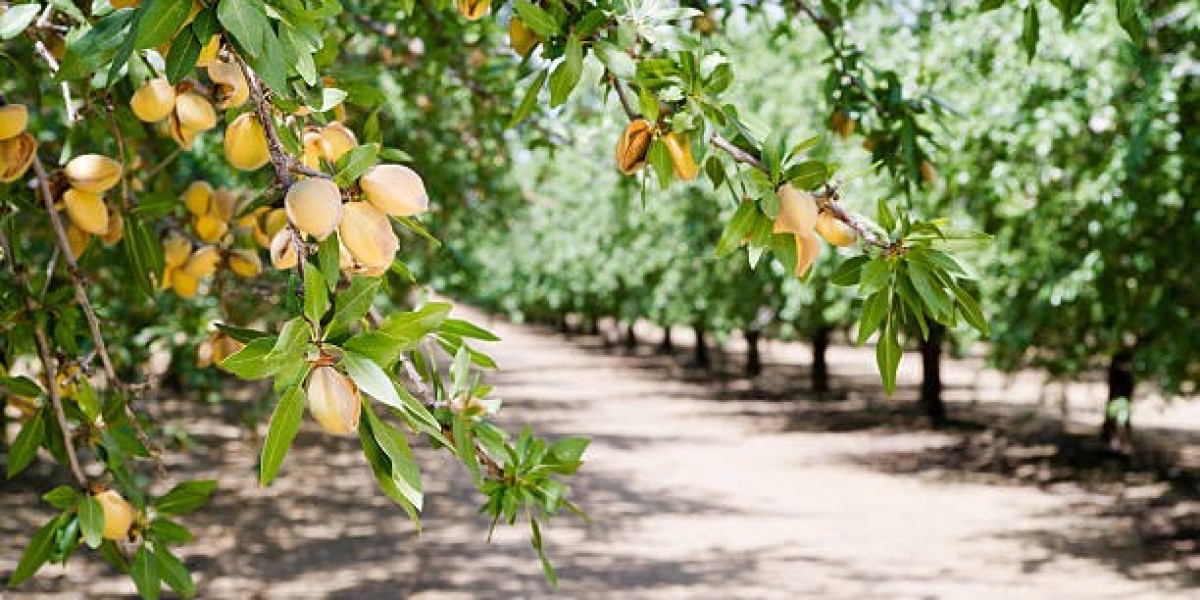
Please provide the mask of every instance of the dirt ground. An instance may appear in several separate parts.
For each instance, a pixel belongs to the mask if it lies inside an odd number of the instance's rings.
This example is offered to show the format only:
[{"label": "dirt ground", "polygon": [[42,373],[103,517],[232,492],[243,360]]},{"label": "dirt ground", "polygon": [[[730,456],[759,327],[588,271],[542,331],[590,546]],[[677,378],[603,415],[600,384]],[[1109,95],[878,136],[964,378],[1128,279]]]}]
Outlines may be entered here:
[{"label": "dirt ground", "polygon": [[[1133,459],[1103,453],[1090,434],[1099,418],[1094,385],[1060,389],[1043,385],[1033,376],[1006,378],[981,370],[977,360],[949,361],[945,368],[955,425],[942,432],[928,431],[910,407],[917,374],[909,361],[902,368],[903,389],[893,401],[880,396],[870,351],[836,348],[830,359],[838,393],[820,400],[805,392],[807,350],[801,345],[769,344],[765,375],[752,382],[732,376],[707,379],[681,366],[687,356],[626,355],[605,349],[598,338],[565,339],[545,330],[491,322],[504,341],[490,349],[504,370],[494,378],[505,401],[502,423],[530,423],[544,436],[586,435],[594,438],[572,496],[593,518],[591,525],[565,514],[545,533],[562,582],[556,593],[547,588],[524,529],[500,530],[491,544],[485,543],[487,521],[476,514],[479,501],[461,468],[440,455],[421,453],[427,496],[424,533],[419,537],[401,512],[377,491],[352,439],[331,439],[306,422],[275,486],[262,490],[255,482],[256,443],[236,423],[236,403],[204,405],[206,416],[183,423],[197,444],[170,466],[173,472],[220,478],[221,488],[208,508],[186,519],[200,541],[180,549],[205,599],[504,599],[527,598],[632,599],[1135,599],[1200,597],[1200,464],[1200,416],[1193,405],[1148,403],[1138,415],[1142,445]],[[19,589],[0,592],[2,599],[133,598],[133,585],[92,557],[81,556],[66,568],[49,567]],[[11,572],[32,528],[50,513],[36,495],[56,479],[44,466],[0,487],[0,580]]]}]

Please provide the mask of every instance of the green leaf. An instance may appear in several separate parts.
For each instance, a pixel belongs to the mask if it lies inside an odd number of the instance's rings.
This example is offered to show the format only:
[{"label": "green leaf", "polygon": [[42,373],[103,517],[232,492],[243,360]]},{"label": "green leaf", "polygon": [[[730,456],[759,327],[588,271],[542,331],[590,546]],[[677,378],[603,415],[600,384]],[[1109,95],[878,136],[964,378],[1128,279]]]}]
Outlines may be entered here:
[{"label": "green leaf", "polygon": [[367,331],[355,335],[345,341],[342,345],[344,349],[353,351],[369,358],[386,369],[391,367],[400,357],[403,352],[415,345],[415,340],[411,340],[395,337],[381,331]]},{"label": "green leaf", "polygon": [[926,267],[917,262],[908,261],[907,266],[908,279],[931,314],[935,316],[944,316],[948,320],[951,310],[951,306],[948,295],[932,273],[928,271]]},{"label": "green leaf", "polygon": [[360,276],[355,276],[351,281],[349,288],[337,295],[335,299],[335,311],[330,324],[331,329],[346,327],[364,317],[369,311],[380,285],[380,279]]},{"label": "green leaf", "polygon": [[[174,34],[183,26],[192,8],[192,0],[144,0],[141,4],[139,22],[134,43],[134,49],[154,48],[171,39]],[[190,39],[194,41],[190,30],[181,33],[179,38]]]},{"label": "green leaf", "polygon": [[417,511],[421,511],[423,506],[423,494],[419,468],[413,459],[411,450],[402,432],[377,417],[368,403],[364,403],[363,409],[370,424],[370,429],[379,447],[389,457],[391,464],[391,476],[400,492]]},{"label": "green leaf", "polygon": [[650,89],[644,87],[639,90],[638,100],[639,110],[645,119],[653,123],[657,121],[660,110],[658,99]]},{"label": "green leaf", "polygon": [[278,472],[298,430],[305,408],[306,396],[302,386],[296,385],[285,392],[280,398],[272,415],[262,451],[259,478],[260,485],[270,485]]},{"label": "green leaf", "polygon": [[160,517],[154,519],[150,525],[148,535],[156,542],[162,544],[178,544],[190,542],[193,538],[192,533],[185,527],[169,519]]},{"label": "green leaf", "polygon": [[568,437],[557,440],[550,445],[549,452],[562,462],[579,462],[585,450],[590,444],[590,439],[579,437]]},{"label": "green leaf", "polygon": [[758,209],[754,201],[741,201],[737,210],[726,226],[716,246],[715,254],[716,258],[723,258],[734,252],[741,244],[744,239],[751,233],[760,217]]},{"label": "green leaf", "polygon": [[34,3],[12,6],[0,15],[0,40],[9,40],[21,34],[37,17],[42,9],[41,5]]},{"label": "green leaf", "polygon": [[0,387],[10,394],[35,398],[41,395],[43,391],[39,384],[28,377],[24,376],[8,377],[10,376],[0,376]]},{"label": "green leaf", "polygon": [[898,331],[889,324],[884,329],[877,343],[876,351],[877,357],[877,365],[883,381],[884,387],[889,395],[894,394],[896,383],[896,375],[901,355],[901,347],[898,340]]},{"label": "green leaf", "polygon": [[847,259],[841,263],[830,278],[830,282],[836,285],[843,286],[847,286],[856,285],[860,282],[864,265],[871,261],[870,257],[864,255],[860,255]]},{"label": "green leaf", "polygon": [[227,358],[221,361],[221,368],[243,379],[261,379],[271,376],[280,370],[280,361],[270,358],[271,348],[275,347],[275,336],[269,337],[260,337],[246,344],[246,346]]},{"label": "green leaf", "polygon": [[304,263],[304,314],[312,324],[319,324],[330,306],[329,295],[329,290],[324,277],[319,269],[308,261]]},{"label": "green leaf", "polygon": [[506,128],[513,128],[529,116],[536,105],[538,96],[546,81],[549,73],[546,69],[540,72],[524,95],[517,109],[507,123]]},{"label": "green leaf", "polygon": [[327,237],[318,244],[317,260],[320,270],[329,292],[333,292],[337,285],[340,272],[340,252],[339,235],[335,232]]},{"label": "green leaf", "polygon": [[211,8],[206,8],[199,12],[193,20],[190,25],[196,38],[203,43],[206,44],[212,37],[218,33],[220,25],[215,10]]},{"label": "green leaf", "polygon": [[131,215],[124,218],[125,228],[122,243],[136,279],[142,292],[148,297],[153,298],[157,291],[154,281],[151,276],[156,277],[163,272],[163,261],[161,245],[146,225],[142,218]]},{"label": "green leaf", "polygon": [[471,430],[471,426],[462,415],[457,413],[453,415],[451,427],[454,444],[461,461],[465,464],[472,475],[473,480],[479,485],[481,479],[481,469],[475,451],[474,442]]},{"label": "green leaf", "polygon": [[56,532],[62,523],[63,517],[60,515],[53,518],[36,531],[24,551],[7,583],[10,588],[18,585],[32,576],[49,559]]},{"label": "green leaf", "polygon": [[157,570],[154,554],[144,542],[135,553],[131,566],[130,574],[140,595],[145,599],[150,600],[157,599],[160,591],[160,580]]},{"label": "green leaf", "polygon": [[216,323],[218,330],[235,340],[244,344],[249,343],[260,338],[272,338],[271,334],[266,332],[248,328],[236,327],[227,325],[220,323]]},{"label": "green leaf", "polygon": [[978,302],[967,290],[956,284],[952,284],[950,288],[956,299],[959,311],[967,322],[979,332],[982,336],[986,337],[990,336],[990,329],[987,321]]},{"label": "green leaf", "polygon": [[452,308],[452,304],[441,302],[429,302],[416,311],[394,313],[385,318],[378,330],[398,338],[414,341],[438,329],[448,316]]},{"label": "green leaf", "polygon": [[1040,32],[1040,26],[1038,14],[1036,6],[1032,1],[1026,7],[1024,13],[1023,29],[1021,36],[1022,45],[1026,52],[1027,56],[1030,60],[1036,55]]},{"label": "green leaf", "polygon": [[599,41],[594,42],[593,49],[596,55],[609,71],[618,78],[625,80],[636,78],[636,64],[627,52],[613,44],[599,39]]},{"label": "green leaf", "polygon": [[44,443],[46,428],[46,409],[44,408],[36,413],[34,417],[24,424],[8,451],[7,464],[7,477],[11,479],[27,468],[35,457],[38,449]]},{"label": "green leaf", "polygon": [[252,58],[257,58],[264,52],[267,32],[271,27],[265,11],[263,2],[242,0],[220,0],[217,10],[217,18],[224,27],[233,37],[244,51]]},{"label": "green leaf", "polygon": [[376,164],[380,146],[376,144],[362,144],[354,148],[339,158],[336,165],[337,171],[334,180],[342,188],[350,185],[369,169]]},{"label": "green leaf", "polygon": [[436,418],[405,389],[396,385],[389,375],[372,360],[347,350],[342,356],[342,364],[351,378],[363,392],[381,402],[399,410],[410,419],[416,428],[432,436],[447,447],[453,447],[441,431],[441,427]]},{"label": "green leaf", "polygon": [[364,356],[350,351],[345,351],[342,358],[342,364],[351,378],[364,393],[388,405],[398,409],[405,410],[405,404],[401,399],[395,384],[391,378],[378,364]]},{"label": "green leaf", "polygon": [[165,545],[156,545],[154,555],[156,565],[159,575],[171,588],[184,597],[193,596],[196,592],[196,587],[191,575],[180,559],[173,555]]},{"label": "green leaf", "polygon": [[92,548],[98,547],[103,540],[105,521],[103,510],[98,500],[93,495],[87,495],[78,503],[78,514],[79,524],[86,544]]},{"label": "green leaf", "polygon": [[1145,42],[1146,28],[1141,16],[1141,6],[1142,2],[1139,0],[1117,0],[1117,15],[1118,21],[1134,43],[1142,46]]},{"label": "green leaf", "polygon": [[577,36],[572,35],[568,40],[563,59],[554,70],[549,78],[550,100],[550,107],[556,107],[564,104],[578,83],[582,74],[583,66],[583,50],[582,43]]},{"label": "green leaf", "polygon": [[543,540],[537,520],[531,517],[530,520],[532,534],[531,537],[531,543],[535,549],[539,557],[542,567],[544,576],[552,587],[556,587],[558,582],[556,573],[544,550],[543,544]]},{"label": "green leaf", "polygon": [[450,334],[475,339],[479,339],[487,341],[500,341],[499,337],[487,330],[461,319],[448,318],[440,326],[439,331],[444,334]]},{"label": "green leaf", "polygon": [[83,36],[68,45],[68,52],[59,68],[58,79],[69,80],[92,76],[104,65],[110,62],[122,46],[132,50],[132,39],[127,32],[139,13],[132,10],[122,10],[113,13],[96,22]]},{"label": "green leaf", "polygon": [[856,345],[861,345],[878,329],[886,317],[889,310],[889,302],[890,292],[886,290],[880,290],[869,296],[864,303],[859,321]]},{"label": "green leaf", "polygon": [[60,510],[65,510],[76,504],[81,495],[76,489],[70,486],[64,484],[56,487],[52,490],[43,495],[43,499],[53,507]]},{"label": "green leaf", "polygon": [[[360,443],[364,456],[371,467],[372,471],[381,490],[407,513],[416,525],[419,531],[421,525],[418,511],[404,495],[392,475],[392,469],[390,460],[385,452],[380,448],[372,430],[370,418],[360,424],[359,431]],[[364,409],[367,404],[364,400]]]},{"label": "green leaf", "polygon": [[170,84],[177,84],[190,74],[195,66],[204,44],[198,39],[194,32],[193,27],[189,25],[183,29],[173,42],[166,57],[166,75]]},{"label": "green leaf", "polygon": [[662,189],[666,189],[671,183],[673,176],[673,165],[669,151],[666,146],[660,138],[656,138],[652,142],[647,154],[647,160],[653,168],[657,176]]},{"label": "green leaf", "polygon": [[987,12],[995,10],[1003,6],[1006,0],[982,0],[979,8],[980,12]]},{"label": "green leaf", "polygon": [[525,24],[542,38],[547,39],[557,36],[561,30],[561,26],[552,15],[538,6],[524,0],[519,0],[513,3],[512,8],[520,17]]},{"label": "green leaf", "polygon": [[181,483],[177,485],[153,504],[158,514],[173,515],[185,514],[195,510],[205,504],[216,489],[218,483],[214,480],[195,480]]},{"label": "green leaf", "polygon": [[302,317],[296,317],[285,322],[270,352],[266,359],[282,363],[289,362],[302,356],[312,338],[312,328]]}]

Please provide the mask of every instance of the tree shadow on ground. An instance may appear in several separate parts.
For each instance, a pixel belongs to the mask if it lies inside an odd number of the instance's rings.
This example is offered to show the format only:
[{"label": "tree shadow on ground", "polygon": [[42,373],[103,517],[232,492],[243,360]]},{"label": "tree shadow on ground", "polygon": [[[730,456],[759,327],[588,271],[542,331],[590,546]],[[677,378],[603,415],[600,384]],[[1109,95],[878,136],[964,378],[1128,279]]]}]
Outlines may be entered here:
[{"label": "tree shadow on ground", "polygon": [[[850,463],[891,474],[915,476],[942,482],[967,482],[1001,486],[1031,486],[1070,498],[1068,514],[1054,516],[1090,518],[1088,527],[1026,531],[1011,534],[1055,553],[1098,561],[1133,579],[1148,579],[1185,587],[1200,587],[1200,433],[1181,429],[1146,428],[1138,429],[1132,454],[1114,453],[1100,440],[1097,430],[1072,424],[1035,406],[979,402],[972,387],[947,385],[946,394],[951,419],[935,431],[948,436],[948,443],[901,451],[854,454],[845,457]],[[774,421],[783,432],[876,432],[880,434],[934,430],[917,403],[919,386],[902,384],[891,398],[884,397],[877,377],[831,374],[832,391],[816,396],[809,386],[810,368],[802,365],[765,363],[762,375],[746,378],[743,369],[745,353],[713,348],[711,369],[690,368],[685,347],[668,356],[642,346],[636,353],[590,336],[576,336],[574,343],[590,353],[627,356],[627,366],[706,387],[715,400],[745,405],[738,411],[747,416],[784,415]]]}]

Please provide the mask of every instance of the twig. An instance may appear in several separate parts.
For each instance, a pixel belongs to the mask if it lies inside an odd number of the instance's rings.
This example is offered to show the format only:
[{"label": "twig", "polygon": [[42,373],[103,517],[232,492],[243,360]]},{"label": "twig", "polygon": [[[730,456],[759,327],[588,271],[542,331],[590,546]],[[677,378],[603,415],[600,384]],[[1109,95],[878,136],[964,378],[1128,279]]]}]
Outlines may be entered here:
[{"label": "twig", "polygon": [[[74,107],[69,85],[65,80],[61,84],[61,88],[66,110],[66,126],[71,127],[78,118],[77,112]],[[36,40],[34,43],[35,50],[40,54],[47,63],[52,73],[57,73],[59,69],[59,64],[52,54],[41,40]]]},{"label": "twig", "polygon": [[[264,90],[265,86],[262,81],[237,52],[231,52],[246,78],[254,108],[264,131],[271,163],[275,171],[276,181],[285,194],[294,182],[291,166],[295,161],[284,150],[276,129],[271,107]],[[306,261],[307,249],[303,241],[303,235],[293,223],[289,223],[293,246],[297,256],[295,270],[297,278],[296,296],[302,301],[304,297],[304,265]]]},{"label": "twig", "polygon": [[634,110],[627,96],[625,88],[610,70],[607,74],[610,84],[615,91],[621,105],[627,116],[631,121],[641,117],[640,113]]},{"label": "twig", "polygon": [[144,174],[142,178],[147,181],[151,180],[156,175],[160,172],[185,150],[181,147],[177,147],[172,151],[157,164]]},{"label": "twig", "polygon": [[115,117],[115,110],[110,97],[105,96],[105,109],[108,115],[109,124],[117,146],[118,154],[118,158],[122,168],[120,180],[122,193],[122,200],[123,208],[127,211],[133,208],[134,202],[133,195],[129,183],[129,165],[127,159],[124,139]]},{"label": "twig", "polygon": [[769,172],[766,166],[754,155],[740,148],[719,134],[714,134],[709,142],[716,148],[725,152],[731,156],[734,161],[746,164],[764,172]]},{"label": "twig", "polygon": [[850,227],[868,244],[887,250],[893,249],[893,244],[880,240],[855,213],[848,211],[838,202],[840,198],[838,190],[835,186],[827,184],[822,194],[818,195],[823,210],[828,210],[832,216]]},{"label": "twig", "polygon": [[88,480],[80,465],[74,446],[73,437],[62,404],[57,382],[58,368],[52,357],[49,344],[41,320],[32,317],[38,308],[29,290],[27,273],[17,267],[10,242],[2,227],[0,227],[0,245],[3,249],[10,270],[23,292],[24,301],[33,323],[35,342],[47,381],[47,389],[56,421],[64,437],[64,445],[69,467],[80,489],[88,489]]},{"label": "twig", "polygon": [[289,161],[289,168],[292,172],[310,177],[313,177],[327,179],[332,179],[332,176],[324,172],[310,168],[296,160],[293,159]]},{"label": "twig", "polygon": [[[100,357],[105,376],[112,387],[124,393],[132,390],[118,376],[103,336],[98,318],[87,294],[85,278],[70,248],[70,243],[60,216],[54,205],[54,198],[49,185],[49,177],[39,157],[35,156],[32,164],[46,211],[55,234],[58,250],[66,265],[66,270],[74,288],[76,301],[84,313],[94,346]],[[143,429],[137,416],[131,406],[131,399],[127,393],[123,403],[125,412],[137,436],[157,460],[159,450]]]}]

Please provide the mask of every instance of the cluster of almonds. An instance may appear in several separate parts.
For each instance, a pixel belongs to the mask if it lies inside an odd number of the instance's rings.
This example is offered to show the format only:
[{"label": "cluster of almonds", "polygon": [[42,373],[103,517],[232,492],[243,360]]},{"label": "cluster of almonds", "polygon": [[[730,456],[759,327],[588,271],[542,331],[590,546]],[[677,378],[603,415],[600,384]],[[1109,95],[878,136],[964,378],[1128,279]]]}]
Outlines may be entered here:
[{"label": "cluster of almonds", "polygon": [[616,163],[622,174],[631,175],[644,167],[647,161],[647,154],[651,143],[656,136],[660,136],[669,153],[676,178],[685,181],[694,180],[700,171],[692,153],[690,141],[686,135],[672,130],[664,134],[659,131],[646,119],[638,118],[632,121],[619,137],[616,152]]},{"label": "cluster of almonds", "polygon": [[201,281],[211,277],[223,264],[240,277],[254,277],[262,272],[262,263],[256,250],[229,247],[236,231],[251,232],[255,240],[263,239],[261,213],[253,213],[240,219],[236,218],[242,203],[233,191],[223,188],[215,189],[205,181],[195,181],[185,190],[183,204],[192,218],[192,228],[195,235],[204,245],[196,248],[188,238],[177,233],[168,236],[163,242],[163,250],[165,269],[161,279],[161,288],[174,290],[177,295],[186,298],[194,297]]},{"label": "cluster of almonds", "polygon": [[[341,266],[348,271],[372,276],[381,275],[390,267],[399,248],[399,241],[388,217],[407,217],[422,214],[428,209],[428,199],[422,178],[414,171],[404,165],[383,164],[370,168],[358,181],[364,200],[342,203],[342,192],[332,180],[316,177],[299,180],[289,188],[284,201],[287,220],[303,235],[308,235],[321,242],[336,230],[339,234]],[[291,230],[281,229],[275,234],[270,244],[272,263],[278,270],[295,267],[298,260]]]},{"label": "cluster of almonds", "polygon": [[136,118],[148,123],[166,122],[171,135],[181,147],[189,148],[199,133],[213,129],[218,124],[217,109],[223,110],[243,105],[249,99],[249,86],[244,74],[238,65],[213,58],[205,65],[214,87],[214,93],[217,100],[216,107],[204,96],[193,89],[194,85],[189,81],[173,87],[166,78],[151,79],[136,91],[131,98],[130,106]]},{"label": "cluster of almonds", "polygon": [[61,204],[65,209],[70,221],[66,232],[72,254],[77,258],[84,252],[93,236],[98,236],[106,246],[111,246],[121,239],[123,232],[123,219],[120,213],[106,205],[103,195],[120,181],[123,170],[121,164],[112,158],[96,154],[85,154],[76,157],[67,163],[64,173],[69,186],[61,197]]},{"label": "cluster of almonds", "polygon": [[0,182],[7,183],[15,181],[23,176],[33,161],[37,147],[37,140],[26,131],[28,123],[28,108],[22,104],[7,104],[0,107]]},{"label": "cluster of almonds", "polygon": [[804,276],[819,256],[821,248],[817,235],[836,246],[848,246],[856,240],[857,235],[851,227],[835,217],[829,209],[822,209],[818,204],[816,196],[809,192],[797,189],[788,183],[776,190],[780,201],[780,209],[774,223],[773,232],[791,234],[795,236],[797,247],[797,261],[795,273],[797,277]]}]

